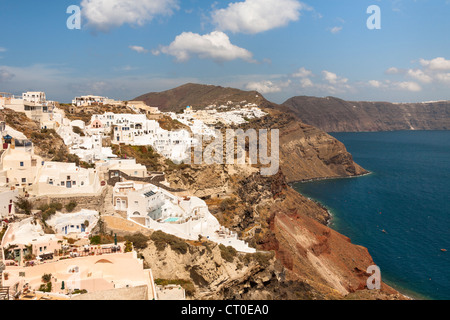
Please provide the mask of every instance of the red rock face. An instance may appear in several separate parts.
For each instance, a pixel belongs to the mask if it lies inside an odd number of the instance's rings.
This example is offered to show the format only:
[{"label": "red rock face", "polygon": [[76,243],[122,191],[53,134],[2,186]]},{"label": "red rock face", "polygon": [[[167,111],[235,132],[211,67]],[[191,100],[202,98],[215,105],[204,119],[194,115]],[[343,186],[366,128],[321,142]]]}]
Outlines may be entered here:
[{"label": "red rock face", "polygon": [[[309,217],[305,213],[299,206],[297,210],[286,209],[295,204],[301,197],[297,197],[289,190],[286,200],[271,207],[272,213],[269,223],[270,234],[262,245],[263,250],[275,250],[277,258],[288,271],[288,279],[305,281],[321,292],[336,291],[343,295],[365,289],[367,280],[371,276],[365,272],[369,266],[375,264],[366,248],[352,244],[349,238],[342,235]],[[388,293],[395,293],[397,292],[384,284],[381,289]]]}]

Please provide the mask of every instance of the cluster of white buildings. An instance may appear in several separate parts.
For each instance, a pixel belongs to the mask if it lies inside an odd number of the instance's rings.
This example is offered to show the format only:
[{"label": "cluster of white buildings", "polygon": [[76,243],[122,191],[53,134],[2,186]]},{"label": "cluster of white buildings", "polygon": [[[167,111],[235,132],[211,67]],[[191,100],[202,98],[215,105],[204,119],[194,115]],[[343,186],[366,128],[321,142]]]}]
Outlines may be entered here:
[{"label": "cluster of white buildings", "polygon": [[41,129],[56,129],[58,125],[56,124],[61,121],[60,115],[55,114],[55,101],[46,101],[46,96],[44,92],[24,92],[20,98],[13,95],[4,93],[0,93],[0,109],[7,108],[17,112],[23,112],[31,119],[40,123]]},{"label": "cluster of white buildings", "polygon": [[149,120],[145,114],[122,114],[106,113],[102,115],[93,115],[90,124],[85,131],[90,135],[96,134],[111,135],[113,144],[125,144],[137,146],[152,146],[160,154],[168,159],[181,161],[190,155],[191,147],[196,143],[195,140],[187,130],[169,131],[161,128],[157,120]]},{"label": "cluster of white buildings", "polygon": [[228,125],[239,125],[248,122],[248,120],[262,117],[268,115],[254,104],[248,104],[242,107],[238,106],[234,107],[225,106],[219,107],[219,110],[213,106],[210,106],[203,110],[194,110],[188,105],[182,114],[170,113],[168,114],[173,118],[187,125],[192,128],[198,128],[196,131],[202,132],[203,129],[208,135],[211,131],[211,126],[221,123]]},{"label": "cluster of white buildings", "polygon": [[123,105],[123,101],[117,101],[113,99],[110,99],[106,97],[90,95],[86,95],[86,96],[75,97],[72,101],[72,105],[74,106],[81,107],[85,107],[95,105]]},{"label": "cluster of white buildings", "polygon": [[[66,237],[84,238],[95,226],[98,220],[98,212],[85,210],[78,213],[62,215],[58,213],[47,222],[56,229],[56,234],[45,234],[40,224],[35,222],[33,217],[9,225],[1,243],[1,255],[6,267],[1,275],[2,285],[10,288],[10,296],[17,294],[23,297],[37,300],[44,296],[48,299],[69,299],[75,291],[85,290],[90,294],[98,294],[105,299],[118,296],[117,289],[126,289],[126,293],[136,297],[133,293],[140,292],[139,299],[156,300],[158,297],[151,269],[144,269],[143,260],[138,258],[135,251],[126,252],[124,242],[106,246],[80,245],[70,245]],[[50,277],[46,280],[51,283],[50,292],[44,293],[39,291],[43,283],[43,278],[46,273]]]},{"label": "cluster of white buildings", "polygon": [[208,207],[204,201],[197,197],[179,197],[172,194],[166,190],[155,186],[151,184],[146,184],[129,181],[116,183],[113,192],[113,203],[114,207],[117,211],[126,212],[128,219],[153,230],[161,230],[166,233],[171,234],[184,239],[193,240],[198,240],[199,236],[205,237],[211,241],[232,247],[241,252],[254,253],[255,249],[249,247],[247,243],[238,239],[237,233],[233,232],[222,226],[218,221],[209,211]]},{"label": "cluster of white buildings", "polygon": [[[140,101],[130,101],[125,104],[139,114],[122,114],[106,113],[92,116],[90,123],[86,125],[83,121],[66,119],[63,111],[56,108],[54,103],[47,100],[44,92],[26,92],[20,98],[0,93],[0,107],[26,113],[28,117],[39,122],[42,129],[53,128],[60,135],[72,154],[76,154],[82,161],[95,164],[95,168],[85,169],[70,163],[46,161],[34,154],[33,145],[23,134],[9,127],[0,118],[0,133],[3,141],[0,150],[0,219],[14,215],[14,202],[18,196],[27,195],[33,197],[50,196],[90,196],[100,194],[104,187],[104,181],[121,172],[137,181],[118,181],[113,189],[113,207],[118,212],[126,214],[128,220],[150,229],[157,230],[188,240],[197,240],[200,236],[214,242],[233,247],[240,252],[252,253],[256,251],[238,237],[236,233],[222,226],[210,212],[205,202],[198,197],[178,196],[152,184],[140,182],[149,176],[146,166],[136,163],[135,159],[119,159],[112,152],[112,148],[103,146],[105,139],[110,139],[113,144],[124,144],[138,146],[151,146],[164,157],[177,162],[191,156],[191,148],[197,144],[196,135],[215,137],[215,125],[220,123],[237,125],[267,115],[253,103],[237,108],[230,103],[226,106],[211,106],[204,110],[194,111],[190,106],[181,114],[170,113],[164,114]],[[43,273],[52,273],[55,287],[52,292],[66,294],[67,290],[84,289],[93,292],[142,286],[147,287],[148,297],[157,298],[151,270],[143,268],[143,260],[137,259],[136,252],[123,253],[124,246],[113,246],[121,249],[120,254],[115,251],[103,258],[96,255],[103,253],[102,248],[85,248],[85,256],[73,260],[53,259],[50,265],[39,264],[31,268],[24,264],[24,257],[31,254],[36,257],[58,252],[64,249],[66,237],[73,236],[81,241],[86,240],[99,220],[98,211],[83,210],[72,214],[55,213],[46,223],[55,230],[56,234],[45,234],[40,224],[33,218],[10,224],[1,244],[3,258],[7,263],[8,280],[3,272],[3,285],[38,288]],[[90,95],[74,98],[73,107],[85,107],[93,105],[121,105],[125,103],[103,97]],[[157,120],[165,114],[189,127],[190,131],[186,130],[169,131],[162,128]],[[74,285],[68,281],[75,275],[79,281]]]},{"label": "cluster of white buildings", "polygon": [[[67,118],[63,118],[61,125],[58,129],[57,132],[64,141],[64,142],[69,148],[70,153],[77,155],[82,161],[93,164],[97,161],[105,160],[107,159],[116,157],[113,153],[111,147],[103,147],[103,141],[104,137],[102,133],[98,131],[88,132],[83,121],[79,120],[71,121]],[[79,132],[75,132],[76,128]]]},{"label": "cluster of white buildings", "polygon": [[17,189],[21,195],[27,193],[34,196],[77,195],[94,195],[99,193],[102,189],[98,171],[94,169],[85,169],[77,166],[73,163],[49,162],[45,161],[39,156],[35,155],[31,141],[27,140],[13,140],[12,143],[7,145],[7,149],[2,152],[0,159],[0,187],[4,188]]}]

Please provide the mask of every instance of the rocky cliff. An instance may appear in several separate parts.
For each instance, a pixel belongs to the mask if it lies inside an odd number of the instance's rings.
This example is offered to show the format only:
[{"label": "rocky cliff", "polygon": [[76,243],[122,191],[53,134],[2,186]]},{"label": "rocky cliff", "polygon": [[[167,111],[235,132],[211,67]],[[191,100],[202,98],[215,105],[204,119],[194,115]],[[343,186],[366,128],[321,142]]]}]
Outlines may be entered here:
[{"label": "rocky cliff", "polygon": [[209,105],[220,105],[232,102],[233,107],[245,103],[253,103],[258,105],[270,115],[263,118],[254,120],[246,125],[239,127],[244,129],[253,128],[280,129],[280,166],[288,182],[334,177],[355,176],[368,173],[355,163],[343,144],[321,130],[303,123],[292,110],[285,106],[276,104],[269,101],[256,91],[243,91],[236,89],[216,86],[195,84],[187,84],[171,90],[158,93],[149,93],[136,98],[136,100],[144,100],[148,105],[156,106],[165,111],[178,111],[189,104],[200,110]]},{"label": "rocky cliff", "polygon": [[[228,262],[220,258],[217,247],[202,248],[204,244],[191,245],[190,250],[182,256],[167,248],[162,251],[151,247],[141,252],[158,277],[167,278],[176,274],[179,280],[190,280],[196,288],[193,298],[278,299],[336,299],[365,297],[371,299],[403,299],[395,290],[383,284],[381,291],[367,291],[366,282],[369,276],[366,272],[367,268],[374,263],[367,249],[353,244],[348,238],[325,226],[331,217],[323,207],[299,194],[289,186],[288,182],[333,177],[356,176],[367,172],[355,163],[343,144],[321,130],[303,123],[288,107],[271,103],[258,94],[233,91],[236,99],[259,104],[269,116],[253,120],[239,128],[280,129],[280,170],[276,176],[262,177],[255,166],[212,165],[188,166],[167,174],[167,178],[172,187],[182,188],[205,199],[211,211],[223,225],[239,233],[240,237],[264,252],[274,252],[274,257],[262,264],[238,255]],[[154,94],[147,95],[147,103],[166,110],[171,108],[168,103],[174,103],[174,109],[187,105],[218,104],[222,96],[220,87],[194,85],[196,94],[190,96],[185,86],[162,94],[166,100],[157,100]],[[213,92],[208,99],[196,100],[197,93],[206,90]],[[227,90],[221,99],[230,100]],[[252,96],[259,101],[251,100]]]},{"label": "rocky cliff", "polygon": [[302,96],[289,99],[282,104],[296,114],[303,122],[321,129],[327,132],[350,132],[373,131],[416,130],[450,130],[450,101],[445,101],[422,103],[403,103],[397,104],[385,102],[360,102],[346,101],[332,97],[321,98]]}]

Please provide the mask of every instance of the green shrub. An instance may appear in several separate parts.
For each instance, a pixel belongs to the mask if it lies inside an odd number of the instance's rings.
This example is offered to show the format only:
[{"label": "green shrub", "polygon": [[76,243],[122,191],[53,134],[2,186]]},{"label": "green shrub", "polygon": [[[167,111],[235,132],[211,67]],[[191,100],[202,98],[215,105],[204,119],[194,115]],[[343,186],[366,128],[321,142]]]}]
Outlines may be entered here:
[{"label": "green shrub", "polygon": [[226,198],[228,199],[224,199],[220,204],[220,208],[222,212],[228,211],[230,210],[234,210],[236,207],[236,200],[233,198]]},{"label": "green shrub", "polygon": [[30,215],[33,208],[33,204],[28,199],[22,198],[20,198],[15,202],[14,203],[16,207],[17,208],[23,211],[24,211],[25,214]]},{"label": "green shrub", "polygon": [[196,290],[194,285],[190,280],[178,279],[161,279],[157,278],[159,279],[155,279],[155,284],[158,285],[162,286],[173,285],[180,285],[185,291],[187,296],[193,296]]},{"label": "green shrub", "polygon": [[235,257],[237,256],[237,250],[234,248],[230,246],[226,247],[222,244],[219,245],[219,246],[221,253],[222,258],[227,261],[229,262],[233,262]]},{"label": "green shrub", "polygon": [[52,290],[52,284],[53,283],[49,282],[45,284],[41,284],[41,286],[40,286],[38,291],[50,293],[49,292],[53,291]]},{"label": "green shrub", "polygon": [[75,295],[76,294],[85,294],[89,292],[85,289],[81,289],[83,290],[76,289],[78,290],[75,290],[71,293]]},{"label": "green shrub", "polygon": [[101,238],[98,234],[97,236],[92,236],[90,239],[90,244],[93,245],[97,245],[101,244]]},{"label": "green shrub", "polygon": [[183,240],[175,236],[168,234],[165,233],[161,231],[156,231],[151,235],[150,239],[155,243],[155,245],[159,251],[163,251],[166,247],[169,244],[172,250],[181,254],[186,254],[188,249],[188,247],[187,243]]},{"label": "green shrub", "polygon": [[2,240],[5,233],[6,233],[7,229],[8,228],[2,228],[4,229],[0,230],[0,244]]},{"label": "green shrub", "polygon": [[65,206],[65,209],[68,211],[66,212],[71,212],[77,207],[77,203],[73,201],[70,202],[70,203]]},{"label": "green shrub", "polygon": [[130,252],[132,252],[133,248],[133,244],[129,241],[126,241],[125,246],[125,250],[124,248],[125,253]]},{"label": "green shrub", "polygon": [[72,128],[74,133],[75,133],[81,136],[82,137],[86,136],[85,135],[85,134],[81,128],[77,126],[73,126]]},{"label": "green shrub", "polygon": [[141,233],[134,233],[136,234],[125,236],[124,238],[128,241],[132,243],[133,243],[134,248],[139,249],[143,249],[147,248],[150,238],[146,236]]},{"label": "green shrub", "polygon": [[51,280],[52,275],[50,274],[44,274],[41,279],[42,279],[42,282],[47,283],[49,283]]}]

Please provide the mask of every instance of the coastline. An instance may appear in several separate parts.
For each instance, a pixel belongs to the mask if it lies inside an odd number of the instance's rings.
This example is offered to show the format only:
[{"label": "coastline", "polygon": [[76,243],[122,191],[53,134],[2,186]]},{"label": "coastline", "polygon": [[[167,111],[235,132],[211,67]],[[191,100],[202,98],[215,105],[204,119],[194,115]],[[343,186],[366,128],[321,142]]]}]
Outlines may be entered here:
[{"label": "coastline", "polygon": [[326,220],[326,226],[330,228],[333,218],[333,214],[330,208],[326,207],[324,204],[317,200],[309,197],[301,193],[294,188],[295,184],[315,182],[341,179],[345,179],[358,178],[371,175],[374,173],[372,172],[368,171],[365,173],[361,174],[352,176],[332,177],[317,178],[301,180],[297,181],[289,182],[288,185],[297,192],[309,200],[314,202],[320,207],[326,211],[328,215],[328,217]]},{"label": "coastline", "polygon": [[[293,182],[288,183],[290,187],[303,196],[309,200],[314,202],[320,207],[326,211],[329,217],[327,220],[326,226],[338,232],[340,232],[332,227],[332,221],[335,216],[333,213],[332,208],[329,208],[318,200],[305,195],[294,188],[294,184],[301,184],[305,183],[322,181],[342,179],[355,178],[372,175],[374,172],[367,172],[367,173],[355,176],[341,177],[337,177],[319,178],[299,181]],[[392,280],[382,280],[383,282],[397,291],[402,295],[411,300],[432,300],[432,298],[424,296],[420,294],[409,289],[403,287],[399,285]]]}]

